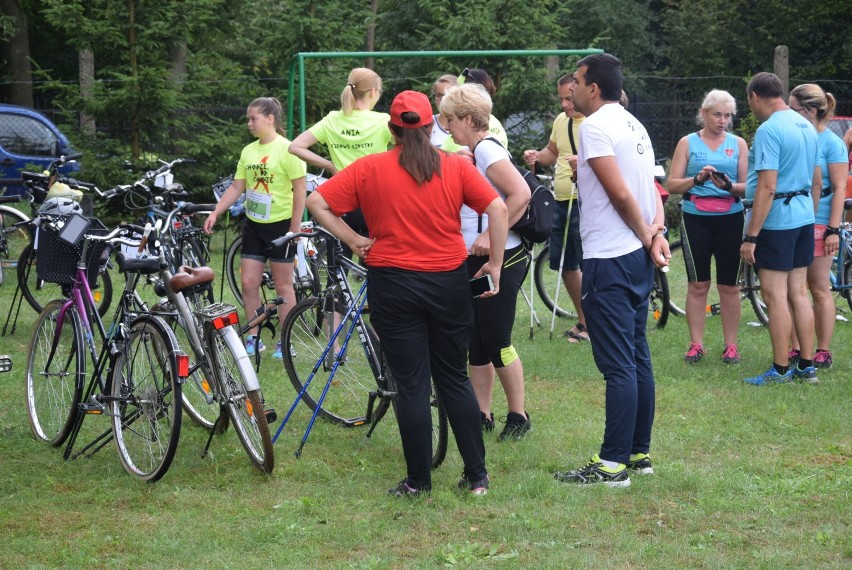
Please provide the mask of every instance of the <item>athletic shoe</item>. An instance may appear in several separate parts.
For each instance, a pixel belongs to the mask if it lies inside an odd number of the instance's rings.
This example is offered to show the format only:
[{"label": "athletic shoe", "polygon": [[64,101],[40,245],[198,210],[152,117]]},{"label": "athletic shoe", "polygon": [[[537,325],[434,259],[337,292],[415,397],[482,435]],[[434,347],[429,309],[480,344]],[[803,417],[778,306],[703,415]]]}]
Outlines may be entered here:
[{"label": "athletic shoe", "polygon": [[832,356],[831,352],[827,350],[818,349],[813,359],[813,363],[816,368],[823,368],[827,369],[831,367],[833,363]]},{"label": "athletic shoe", "polygon": [[789,366],[792,368],[797,365],[800,358],[800,350],[796,349],[791,349],[788,353]]},{"label": "athletic shoe", "polygon": [[252,335],[246,337],[246,341],[245,345],[248,356],[254,356],[256,352],[262,352],[266,349],[262,341],[259,337]]},{"label": "athletic shoe", "polygon": [[737,364],[741,362],[741,356],[738,350],[736,345],[727,345],[724,350],[722,355],[722,359],[723,363],[728,364]]},{"label": "athletic shoe", "polygon": [[275,351],[273,353],[273,358],[278,359],[283,359],[282,346],[282,344],[279,340],[276,345]]},{"label": "athletic shoe", "polygon": [[471,481],[466,474],[462,474],[462,478],[458,481],[458,488],[461,490],[469,490],[472,495],[479,496],[487,494],[489,486],[489,477],[487,474],[485,478],[477,481]]},{"label": "athletic shoe", "polygon": [[388,494],[398,497],[417,497],[425,495],[431,492],[431,487],[423,488],[416,488],[408,484],[408,479],[404,479],[394,488],[388,490]]},{"label": "athletic shoe", "polygon": [[480,412],[481,414],[481,420],[482,428],[483,432],[493,432],[495,424],[494,421],[494,416],[492,412],[488,417],[484,412]]},{"label": "athletic shoe", "polygon": [[773,365],[766,372],[758,376],[744,379],[743,381],[749,384],[757,386],[761,386],[773,384],[782,384],[792,382],[793,378],[791,370],[788,370],[786,374],[779,374]]},{"label": "athletic shoe", "polygon": [[555,472],[554,477],[559,481],[569,483],[574,483],[583,485],[600,483],[612,487],[629,487],[631,483],[626,465],[621,464],[616,468],[609,468],[604,465],[596,453],[587,464],[582,468],[565,472]]},{"label": "athletic shoe", "polygon": [[687,351],[684,355],[684,360],[686,363],[693,364],[697,363],[706,355],[706,351],[703,346],[697,343],[690,343],[689,347]]},{"label": "athletic shoe", "polygon": [[634,471],[638,474],[653,474],[654,472],[650,458],[648,454],[641,453],[639,454],[631,454],[626,469]]},{"label": "athletic shoe", "polygon": [[521,439],[531,428],[531,422],[528,414],[524,416],[510,411],[507,415],[504,428],[498,437],[498,441],[504,441],[508,439]]},{"label": "athletic shoe", "polygon": [[819,382],[815,366],[809,366],[802,370],[796,366],[792,371],[792,376],[795,381],[811,384],[818,384]]}]

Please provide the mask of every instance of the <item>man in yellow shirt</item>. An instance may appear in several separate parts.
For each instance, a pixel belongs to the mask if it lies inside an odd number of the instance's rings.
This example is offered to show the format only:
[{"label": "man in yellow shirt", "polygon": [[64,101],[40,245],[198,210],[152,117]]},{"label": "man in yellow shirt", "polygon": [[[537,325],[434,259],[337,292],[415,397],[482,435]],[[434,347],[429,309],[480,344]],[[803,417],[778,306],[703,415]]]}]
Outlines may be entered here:
[{"label": "man in yellow shirt", "polygon": [[553,225],[549,244],[550,268],[555,271],[559,271],[562,260],[562,279],[578,315],[577,323],[564,333],[570,342],[576,343],[589,340],[585,319],[580,300],[582,279],[582,263],[583,255],[579,229],[579,205],[577,199],[576,172],[580,125],[585,117],[574,109],[572,85],[573,73],[558,78],[557,90],[563,112],[554,121],[549,142],[542,150],[524,150],[524,162],[532,167],[536,162],[545,166],[556,164],[554,183],[556,202],[553,214]]}]

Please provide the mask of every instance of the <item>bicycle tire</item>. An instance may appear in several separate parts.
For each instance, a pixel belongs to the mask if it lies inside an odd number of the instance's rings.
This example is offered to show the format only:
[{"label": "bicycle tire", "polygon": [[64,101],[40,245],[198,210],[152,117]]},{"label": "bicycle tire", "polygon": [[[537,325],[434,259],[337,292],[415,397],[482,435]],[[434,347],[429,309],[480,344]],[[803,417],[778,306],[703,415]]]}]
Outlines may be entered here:
[{"label": "bicycle tire", "polygon": [[17,267],[22,252],[31,240],[29,229],[29,218],[22,212],[14,208],[0,205],[0,246],[0,284],[8,282],[13,285],[17,277]]},{"label": "bicycle tire", "polygon": [[61,445],[67,438],[72,428],[78,405],[82,396],[86,354],[83,344],[82,326],[79,315],[74,307],[67,310],[55,353],[50,360],[50,352],[56,333],[57,318],[64,301],[54,300],[47,305],[37,318],[30,341],[26,372],[26,396],[28,420],[35,438],[56,447]]},{"label": "bicycle tire", "polygon": [[683,253],[683,245],[681,239],[669,243],[671,258],[669,262],[669,271],[667,275],[667,280],[669,288],[669,302],[670,314],[678,316],[686,316],[686,302],[688,291],[688,279],[685,259]]},{"label": "bicycle tire", "polygon": [[[326,377],[317,373],[303,394],[303,387],[324,351],[336,325],[342,323],[341,335],[337,339],[338,347],[342,344],[353,319],[346,305],[340,302],[334,302],[334,312],[329,316],[323,310],[323,298],[309,298],[297,303],[287,316],[281,334],[285,369],[297,393],[302,393],[302,399],[313,412],[317,407],[317,402],[326,384]],[[364,418],[370,392],[374,392],[379,382],[368,359],[366,346],[361,342],[356,330],[354,330],[341,364],[337,369],[319,413],[326,420],[345,425],[353,425]],[[317,371],[330,372],[337,354],[330,352]],[[373,344],[377,337],[367,323],[361,320]]]},{"label": "bicycle tire", "polygon": [[225,271],[229,286],[236,300],[237,304],[243,306],[243,300],[241,292],[240,269],[240,264],[242,237],[237,237],[230,245],[226,254],[225,263]]},{"label": "bicycle tire", "polygon": [[845,298],[850,309],[852,312],[852,290],[847,287],[852,286],[852,258],[847,257],[844,263],[844,284],[847,288],[843,289],[841,294]]},{"label": "bicycle tire", "polygon": [[[534,279],[537,293],[551,314],[555,304],[555,289],[559,287],[559,305],[556,310],[557,317],[576,318],[577,314],[569,295],[558,272],[550,269],[549,260],[549,244],[545,244],[536,257],[534,263]],[[548,286],[553,292],[548,291]]]},{"label": "bicycle tire", "polygon": [[[193,422],[208,430],[212,430],[221,412],[219,404],[212,397],[212,378],[208,378],[205,366],[199,366],[184,382],[182,390],[182,399],[184,410]],[[189,323],[185,323],[181,316],[172,312],[170,318],[166,319],[172,328],[179,346],[190,358],[190,369],[196,366],[197,356],[191,346],[186,328]],[[189,326],[195,326],[200,342],[203,342],[203,331],[195,317],[195,312],[209,305],[206,295],[201,291],[184,292],[184,298],[193,317],[193,321]],[[227,426],[226,417],[221,420],[217,429],[221,433]]]},{"label": "bicycle tire", "polygon": [[[18,285],[24,298],[33,310],[40,313],[48,303],[55,299],[64,299],[63,286],[53,283],[49,283],[39,279],[36,270],[36,252],[30,243],[23,249],[17,265],[17,271]],[[112,301],[113,293],[113,285],[109,271],[105,270],[99,274],[97,286],[92,291],[99,315],[103,317],[107,315]]]},{"label": "bicycle tire", "polygon": [[265,412],[263,399],[260,390],[247,390],[238,362],[240,358],[248,358],[242,345],[236,351],[224,339],[221,332],[211,328],[208,334],[207,344],[211,365],[217,378],[218,387],[238,437],[254,466],[268,474],[274,469],[274,454],[272,441]]},{"label": "bicycle tire", "polygon": [[448,444],[449,430],[448,419],[446,409],[433,383],[431,389],[430,405],[432,413],[432,426],[433,436],[432,459],[431,468],[436,469],[442,464],[446,457]]},{"label": "bicycle tire", "polygon": [[764,325],[768,325],[769,321],[769,314],[765,303],[762,299],[760,291],[760,284],[758,274],[752,265],[746,266],[746,285],[750,302],[759,322]]},{"label": "bicycle tire", "polygon": [[654,283],[651,292],[649,302],[649,311],[657,329],[662,329],[666,326],[670,313],[670,295],[667,275],[655,266],[654,271]]},{"label": "bicycle tire", "polygon": [[173,360],[178,349],[174,335],[166,323],[157,316],[143,315],[133,320],[114,362],[110,380],[111,396],[110,410],[114,442],[123,467],[130,474],[153,483],[164,476],[171,464],[177,448],[182,421],[181,386]]}]

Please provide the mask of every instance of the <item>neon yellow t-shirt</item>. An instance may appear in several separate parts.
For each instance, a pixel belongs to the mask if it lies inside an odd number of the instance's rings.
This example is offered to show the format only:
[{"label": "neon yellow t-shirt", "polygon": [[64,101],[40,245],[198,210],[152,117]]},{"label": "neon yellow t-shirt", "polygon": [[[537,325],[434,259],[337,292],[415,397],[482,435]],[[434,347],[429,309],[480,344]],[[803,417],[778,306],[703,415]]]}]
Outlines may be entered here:
[{"label": "neon yellow t-shirt", "polygon": [[[506,132],[501,123],[501,122],[492,115],[490,115],[489,124],[489,133],[493,136],[508,150],[508,138]],[[441,147],[442,150],[453,153],[466,147],[457,145],[450,134],[445,140]]]},{"label": "neon yellow t-shirt", "polygon": [[393,144],[393,137],[388,126],[391,117],[385,113],[356,109],[349,115],[344,115],[342,111],[332,111],[309,129],[316,139],[327,146],[331,161],[337,169],[341,170],[362,156],[387,151],[389,146]]},{"label": "neon yellow t-shirt", "polygon": [[[573,191],[576,200],[576,190],[572,180],[573,171],[567,159],[569,155],[575,154],[572,150],[568,133],[568,125],[569,119],[565,113],[560,113],[554,121],[550,138],[555,143],[557,150],[557,156],[554,183],[555,198],[560,201],[569,200]],[[573,119],[573,128],[574,142],[579,152],[579,128],[585,118],[581,116]]]},{"label": "neon yellow t-shirt", "polygon": [[261,145],[259,140],[247,145],[242,151],[234,178],[246,180],[246,215],[254,221],[261,223],[270,223],[292,218],[293,209],[293,187],[291,181],[305,176],[307,168],[304,162],[288,152],[290,141],[279,134],[276,139],[270,143]]}]

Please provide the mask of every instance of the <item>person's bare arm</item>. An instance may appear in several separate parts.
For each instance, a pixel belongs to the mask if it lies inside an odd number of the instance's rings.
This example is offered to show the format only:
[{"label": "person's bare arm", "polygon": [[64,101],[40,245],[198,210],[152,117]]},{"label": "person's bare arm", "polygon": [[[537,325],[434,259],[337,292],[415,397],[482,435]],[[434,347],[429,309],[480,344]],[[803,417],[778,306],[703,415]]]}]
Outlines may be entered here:
[{"label": "person's bare arm", "polygon": [[231,185],[226,189],[213,212],[207,217],[203,225],[203,231],[207,234],[211,234],[218,218],[224,212],[238,200],[240,196],[245,192],[246,184],[245,179],[234,179]]},{"label": "person's bare arm", "polygon": [[508,220],[508,209],[501,198],[497,196],[484,211],[489,220],[488,232],[491,245],[489,259],[474,276],[478,277],[485,274],[491,275],[495,289],[482,295],[483,299],[499,293],[499,284],[504,255],[505,246],[509,227]]},{"label": "person's bare arm", "polygon": [[291,142],[289,148],[289,152],[305,162],[314,166],[325,170],[332,175],[336,174],[337,170],[334,165],[330,160],[324,158],[310,150],[310,147],[319,142],[313,134],[309,130],[302,133]]},{"label": "person's bare arm", "polygon": [[550,166],[554,164],[558,156],[557,144],[551,139],[546,146],[540,150],[525,150],[523,156],[524,161],[528,166],[532,166],[537,162],[544,166]]},{"label": "person's bare arm", "polygon": [[290,227],[290,232],[299,232],[301,228],[301,222],[303,217],[307,192],[306,191],[306,178],[302,177],[291,181],[293,188],[293,206]]},{"label": "person's bare arm", "polygon": [[[776,192],[778,173],[776,170],[760,170],[758,173],[758,181],[756,191],[754,198],[751,217],[746,231],[746,235],[755,237],[759,234],[768,215]],[[745,242],[741,246],[741,257],[747,264],[754,264],[755,261],[754,252],[756,244]]]}]

